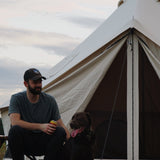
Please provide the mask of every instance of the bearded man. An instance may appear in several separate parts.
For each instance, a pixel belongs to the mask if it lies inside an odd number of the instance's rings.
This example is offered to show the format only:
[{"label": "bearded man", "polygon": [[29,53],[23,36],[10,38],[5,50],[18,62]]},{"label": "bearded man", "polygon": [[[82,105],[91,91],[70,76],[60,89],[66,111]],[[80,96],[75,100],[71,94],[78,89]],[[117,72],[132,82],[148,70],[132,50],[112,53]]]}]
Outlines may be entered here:
[{"label": "bearded man", "polygon": [[[32,68],[27,70],[24,74],[24,84],[26,88],[26,91],[20,92],[16,94],[12,95],[10,102],[9,109],[9,113],[11,124],[11,128],[8,135],[9,147],[13,160],[24,160],[24,155],[28,155],[35,156],[44,155],[44,160],[51,160],[55,159],[58,160],[58,153],[65,139],[69,139],[70,135],[61,118],[57,104],[53,97],[41,91],[42,87],[42,79],[46,79],[36,68]],[[57,122],[55,123],[50,123],[51,119]]]}]

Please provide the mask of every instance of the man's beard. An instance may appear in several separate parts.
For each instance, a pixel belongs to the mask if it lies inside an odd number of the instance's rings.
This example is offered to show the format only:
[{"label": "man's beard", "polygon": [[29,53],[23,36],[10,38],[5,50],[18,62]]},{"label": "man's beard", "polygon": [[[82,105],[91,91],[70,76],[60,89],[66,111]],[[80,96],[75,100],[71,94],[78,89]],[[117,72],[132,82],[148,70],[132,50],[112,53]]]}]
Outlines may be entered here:
[{"label": "man's beard", "polygon": [[[39,95],[41,92],[42,88],[40,87],[38,87],[32,88],[28,82],[28,88],[30,92],[34,95]],[[38,89],[40,90],[35,90]]]}]

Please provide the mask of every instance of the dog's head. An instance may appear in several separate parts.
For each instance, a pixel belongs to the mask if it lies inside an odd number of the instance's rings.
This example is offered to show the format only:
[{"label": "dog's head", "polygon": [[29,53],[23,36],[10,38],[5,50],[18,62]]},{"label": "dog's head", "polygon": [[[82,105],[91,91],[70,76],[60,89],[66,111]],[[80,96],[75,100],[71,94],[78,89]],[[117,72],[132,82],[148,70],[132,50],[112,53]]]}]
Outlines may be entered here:
[{"label": "dog's head", "polygon": [[73,129],[78,129],[82,127],[90,129],[91,125],[91,121],[90,114],[86,112],[77,112],[79,113],[75,113],[72,118],[70,123],[70,127]]}]

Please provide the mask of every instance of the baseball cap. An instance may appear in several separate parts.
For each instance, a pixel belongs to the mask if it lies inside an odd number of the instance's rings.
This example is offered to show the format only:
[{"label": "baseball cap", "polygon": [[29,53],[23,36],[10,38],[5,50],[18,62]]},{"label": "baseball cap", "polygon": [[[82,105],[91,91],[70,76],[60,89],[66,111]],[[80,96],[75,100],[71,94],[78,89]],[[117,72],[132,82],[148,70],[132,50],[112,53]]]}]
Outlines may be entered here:
[{"label": "baseball cap", "polygon": [[24,77],[25,82],[26,81],[31,80],[35,80],[42,79],[46,80],[46,77],[42,76],[40,72],[38,72],[40,71],[35,68],[32,68],[28,69],[26,72],[25,70]]}]

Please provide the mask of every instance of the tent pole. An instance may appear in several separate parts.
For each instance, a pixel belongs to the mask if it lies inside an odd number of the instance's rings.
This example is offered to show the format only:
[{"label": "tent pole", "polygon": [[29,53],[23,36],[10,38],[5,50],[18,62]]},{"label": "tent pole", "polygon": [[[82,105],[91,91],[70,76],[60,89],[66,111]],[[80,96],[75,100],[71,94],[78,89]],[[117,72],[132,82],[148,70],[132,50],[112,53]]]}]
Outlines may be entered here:
[{"label": "tent pole", "polygon": [[132,90],[133,82],[132,82],[133,80],[132,75],[133,77],[132,72],[133,65],[132,62],[133,64],[132,57],[132,35],[129,35],[127,42],[127,159],[130,160],[134,160],[133,147],[132,149],[133,144],[131,143],[133,143],[132,138],[133,138],[132,133],[133,128],[132,123],[132,110],[133,106],[132,97]]},{"label": "tent pole", "polygon": [[134,102],[133,100],[134,106],[134,156],[135,160],[138,160],[139,158],[139,53],[138,40],[136,36],[134,34],[133,36],[133,48],[134,64]]},{"label": "tent pole", "polygon": [[133,29],[132,31],[131,29],[131,33],[128,39],[127,44],[127,154],[128,160],[138,160],[139,158],[139,127],[138,129],[139,123],[139,96],[138,81],[139,83],[138,74],[138,41],[134,35]]}]

